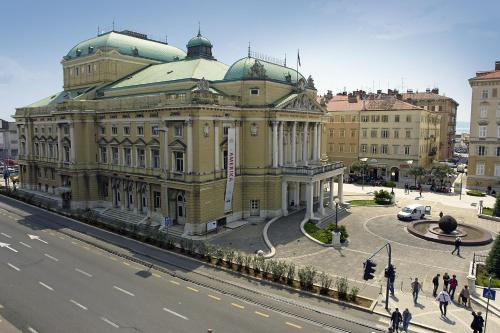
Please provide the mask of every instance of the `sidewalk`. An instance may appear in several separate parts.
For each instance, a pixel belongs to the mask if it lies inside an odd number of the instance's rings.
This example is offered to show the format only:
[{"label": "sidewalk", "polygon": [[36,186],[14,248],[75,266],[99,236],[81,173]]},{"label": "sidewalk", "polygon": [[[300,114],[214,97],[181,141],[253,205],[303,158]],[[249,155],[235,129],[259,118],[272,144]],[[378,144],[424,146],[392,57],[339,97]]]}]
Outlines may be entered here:
[{"label": "sidewalk", "polygon": [[[412,313],[412,318],[409,329],[419,332],[419,330],[416,324],[420,324],[425,327],[432,328],[436,331],[455,333],[471,333],[470,325],[473,318],[470,311],[481,311],[484,319],[486,310],[477,304],[472,303],[472,308],[466,309],[454,302],[450,303],[447,309],[447,318],[441,317],[439,308],[439,304],[432,296],[432,291],[424,289],[419,295],[417,304],[413,303],[412,293],[399,290],[397,289],[394,297],[389,296],[389,308],[391,313],[397,306],[402,313],[406,307]],[[487,329],[488,333],[500,332],[500,318],[491,313],[488,314]],[[385,289],[384,294],[379,296],[379,300],[373,312],[386,316],[390,314],[385,309]],[[458,295],[455,294],[455,301]]]}]

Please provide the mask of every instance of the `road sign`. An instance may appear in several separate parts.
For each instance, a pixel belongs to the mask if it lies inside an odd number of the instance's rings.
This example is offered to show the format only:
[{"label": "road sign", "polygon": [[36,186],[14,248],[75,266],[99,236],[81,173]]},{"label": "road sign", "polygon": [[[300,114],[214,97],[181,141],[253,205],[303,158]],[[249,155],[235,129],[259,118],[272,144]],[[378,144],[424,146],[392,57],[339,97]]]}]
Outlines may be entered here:
[{"label": "road sign", "polygon": [[492,300],[495,300],[496,296],[496,290],[489,288],[483,288],[483,292],[482,296],[485,298]]},{"label": "road sign", "polygon": [[207,222],[207,232],[214,230],[217,228],[217,221],[215,220],[213,221]]},{"label": "road sign", "polygon": [[171,218],[167,216],[164,219],[164,227],[168,227],[173,225],[173,222]]}]

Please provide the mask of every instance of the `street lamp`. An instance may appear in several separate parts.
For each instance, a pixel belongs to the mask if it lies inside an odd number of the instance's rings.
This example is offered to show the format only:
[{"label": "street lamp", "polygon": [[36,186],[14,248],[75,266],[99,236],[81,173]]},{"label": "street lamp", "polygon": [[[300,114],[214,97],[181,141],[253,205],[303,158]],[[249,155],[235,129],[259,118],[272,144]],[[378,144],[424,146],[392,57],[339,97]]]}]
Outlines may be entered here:
[{"label": "street lamp", "polygon": [[[392,178],[392,182],[394,182],[395,178],[395,173],[393,170],[391,174]],[[392,186],[391,190],[391,194],[394,195],[394,191],[393,190],[394,186],[393,184],[395,183],[392,183],[393,186]]]},{"label": "street lamp", "polygon": [[337,197],[335,200],[335,228],[337,232],[338,230],[338,206],[340,202],[340,201]]},{"label": "street lamp", "polygon": [[365,173],[366,162],[368,161],[368,158],[361,158],[360,161],[365,163],[362,168],[362,190],[364,190]]}]

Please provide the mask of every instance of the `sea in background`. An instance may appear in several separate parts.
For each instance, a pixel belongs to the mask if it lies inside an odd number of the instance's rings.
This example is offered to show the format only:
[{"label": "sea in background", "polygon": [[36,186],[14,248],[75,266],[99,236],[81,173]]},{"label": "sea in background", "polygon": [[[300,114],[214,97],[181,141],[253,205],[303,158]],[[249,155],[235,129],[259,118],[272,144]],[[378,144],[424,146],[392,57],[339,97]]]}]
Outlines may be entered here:
[{"label": "sea in background", "polygon": [[456,124],[456,134],[469,133],[470,129],[470,123],[467,121],[457,121]]}]

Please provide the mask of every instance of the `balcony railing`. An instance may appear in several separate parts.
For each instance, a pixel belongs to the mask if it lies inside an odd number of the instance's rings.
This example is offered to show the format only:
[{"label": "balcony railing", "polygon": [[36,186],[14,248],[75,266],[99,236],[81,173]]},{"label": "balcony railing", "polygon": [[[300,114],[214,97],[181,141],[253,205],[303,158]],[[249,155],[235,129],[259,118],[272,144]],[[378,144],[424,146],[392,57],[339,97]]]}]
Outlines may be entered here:
[{"label": "balcony railing", "polygon": [[344,166],[343,162],[334,162],[336,163],[331,163],[320,165],[301,166],[293,167],[290,166],[282,167],[283,174],[294,175],[314,176],[315,175],[343,168]]}]

